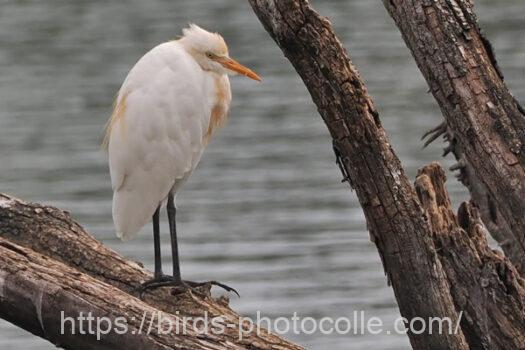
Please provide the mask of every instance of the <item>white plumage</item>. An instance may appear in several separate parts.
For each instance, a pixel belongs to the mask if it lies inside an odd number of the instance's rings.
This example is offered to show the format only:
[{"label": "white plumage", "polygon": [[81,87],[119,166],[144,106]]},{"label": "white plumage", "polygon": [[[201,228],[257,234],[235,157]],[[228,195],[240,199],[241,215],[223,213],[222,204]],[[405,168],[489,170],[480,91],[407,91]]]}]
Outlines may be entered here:
[{"label": "white plumage", "polygon": [[161,44],[144,55],[130,71],[119,91],[114,110],[108,125],[106,137],[113,194],[113,218],[118,238],[126,239],[133,237],[150,219],[159,205],[165,200],[171,190],[175,194],[196,167],[213,131],[225,121],[231,98],[230,84],[227,73],[239,72],[253,79],[260,80],[256,74],[229,58],[227,46],[220,35],[208,32],[191,24],[181,39]]}]

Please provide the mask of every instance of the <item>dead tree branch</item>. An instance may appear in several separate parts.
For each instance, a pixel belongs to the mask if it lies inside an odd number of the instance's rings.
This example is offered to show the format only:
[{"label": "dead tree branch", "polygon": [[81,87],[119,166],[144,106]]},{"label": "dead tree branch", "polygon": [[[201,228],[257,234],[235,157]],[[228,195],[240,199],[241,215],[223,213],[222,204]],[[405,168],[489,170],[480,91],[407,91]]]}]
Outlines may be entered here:
[{"label": "dead tree branch", "polygon": [[416,317],[448,317],[455,321],[461,313],[461,325],[452,333],[408,334],[414,349],[498,349],[523,348],[525,327],[523,317],[525,294],[523,281],[510,262],[489,249],[482,234],[484,227],[472,206],[464,204],[458,220],[452,211],[444,185],[444,172],[434,165],[421,171],[416,186],[419,198],[409,183],[398,159],[389,144],[370,96],[346,52],[332,30],[330,23],[315,12],[306,0],[250,0],[251,5],[265,28],[283,51],[303,80],[332,136],[337,159],[345,178],[355,190],[365,214],[372,241],[376,243],[387,275],[392,284],[401,313],[408,321]]},{"label": "dead tree branch", "polygon": [[[182,329],[183,324],[181,319],[169,314],[160,314],[158,310],[112,286],[95,279],[72,268],[31,250],[0,238],[0,273],[2,287],[0,293],[0,316],[5,319],[58,346],[68,349],[188,349],[230,349],[227,343],[218,339],[198,337],[195,329],[188,327],[186,332],[169,332],[169,327]],[[77,318],[82,315],[94,318],[80,323]],[[118,321],[118,317],[124,317],[126,321]]]},{"label": "dead tree branch", "polygon": [[[0,317],[68,349],[145,349],[286,349],[300,349],[302,348],[262,329],[258,333],[256,327],[250,333],[246,323],[241,325],[245,331],[239,340],[239,323],[242,318],[229,307],[227,298],[213,299],[208,288],[204,290],[205,298],[190,292],[174,297],[170,293],[170,288],[162,288],[147,294],[144,301],[137,299],[136,289],[142,281],[151,278],[151,273],[134,262],[128,260],[103,245],[86,232],[65,212],[51,207],[33,203],[28,203],[0,193]],[[224,324],[232,325],[219,334],[198,335],[192,325],[188,325],[188,335],[178,334],[159,335],[133,334],[128,332],[113,339],[114,333],[98,341],[88,334],[63,335],[57,334],[57,320],[61,310],[69,312],[72,316],[91,311],[94,315],[115,317],[124,316],[130,324],[130,329],[137,329],[136,319],[140,322],[142,315],[150,316],[161,314],[175,324],[185,317],[203,317],[206,313],[210,322],[213,317],[221,317]],[[137,342],[136,347],[130,345],[130,341]]]},{"label": "dead tree branch", "polygon": [[460,179],[466,184],[486,226],[521,273],[525,276],[525,120],[523,109],[508,89],[498,66],[492,47],[480,29],[473,8],[473,0],[441,0],[431,1],[409,0],[383,0],[384,4],[400,30],[443,113],[448,127],[450,146],[459,161],[463,174]]},{"label": "dead tree branch", "polygon": [[443,169],[436,163],[420,168],[415,184],[418,195],[433,230],[434,243],[447,276],[456,308],[463,312],[462,327],[471,349],[525,349],[525,283],[514,266],[500,252],[491,250],[486,241],[486,230],[475,207],[469,203],[463,203],[460,207],[457,218],[453,212],[452,205],[445,187],[446,178]]},{"label": "dead tree branch", "polygon": [[[409,319],[416,317],[449,317],[453,320],[458,320],[458,313],[454,308],[448,282],[432,242],[431,228],[424,216],[413,188],[406,177],[399,161],[389,144],[372,101],[357,71],[350,61],[343,47],[332,31],[331,24],[315,12],[306,1],[290,0],[275,1],[269,0],[250,0],[251,5],[265,28],[283,51],[303,80],[332,136],[335,149],[345,174],[358,196],[366,217],[371,238],[377,245],[387,275],[392,284],[402,315]],[[469,349],[463,334],[461,330],[456,334],[409,334],[412,345],[417,348]]]}]

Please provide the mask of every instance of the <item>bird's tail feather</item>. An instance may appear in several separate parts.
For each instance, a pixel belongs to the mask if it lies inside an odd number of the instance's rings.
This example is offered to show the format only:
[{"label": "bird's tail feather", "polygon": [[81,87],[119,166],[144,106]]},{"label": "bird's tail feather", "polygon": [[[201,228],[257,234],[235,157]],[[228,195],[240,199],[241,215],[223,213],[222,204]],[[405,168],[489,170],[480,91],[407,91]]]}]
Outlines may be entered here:
[{"label": "bird's tail feather", "polygon": [[113,201],[113,219],[117,237],[124,241],[135,237],[140,230],[146,225],[153,215],[158,205],[158,202],[152,198],[138,196],[134,191],[124,191],[120,190],[114,192]]}]

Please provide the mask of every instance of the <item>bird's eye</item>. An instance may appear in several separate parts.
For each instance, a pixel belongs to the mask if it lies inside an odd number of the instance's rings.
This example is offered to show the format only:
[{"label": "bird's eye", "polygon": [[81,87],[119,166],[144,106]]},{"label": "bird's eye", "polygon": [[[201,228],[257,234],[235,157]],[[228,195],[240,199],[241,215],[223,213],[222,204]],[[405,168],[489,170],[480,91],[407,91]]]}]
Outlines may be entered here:
[{"label": "bird's eye", "polygon": [[213,53],[209,52],[206,52],[206,56],[209,58],[212,58],[214,56]]}]

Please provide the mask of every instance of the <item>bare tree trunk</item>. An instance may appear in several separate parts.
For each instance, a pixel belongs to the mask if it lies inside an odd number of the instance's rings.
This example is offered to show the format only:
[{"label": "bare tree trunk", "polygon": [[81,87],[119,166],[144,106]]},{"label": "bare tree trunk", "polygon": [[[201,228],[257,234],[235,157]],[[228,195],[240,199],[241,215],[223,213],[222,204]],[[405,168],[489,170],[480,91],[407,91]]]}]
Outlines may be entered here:
[{"label": "bare tree trunk", "polygon": [[432,1],[410,0],[384,0],[384,5],[398,26],[444,115],[451,144],[448,150],[453,151],[459,159],[459,165],[463,173],[462,179],[469,189],[476,206],[480,208],[482,218],[494,237],[520,272],[525,276],[525,119],[523,109],[506,87],[491,46],[480,30],[473,8],[473,0],[440,0]]},{"label": "bare tree trunk", "polygon": [[[309,91],[334,140],[334,146],[342,162],[342,168],[352,186],[356,191],[365,214],[371,238],[377,245],[387,275],[392,284],[402,315],[410,320],[416,317],[448,317],[455,323],[458,319],[458,314],[453,305],[450,288],[432,241],[432,232],[419,204],[417,197],[387,139],[370,96],[341,44],[335,36],[329,22],[317,14],[306,1],[290,0],[250,0],[252,7],[266,29],[274,39],[300,75]],[[461,330],[456,334],[409,334],[412,345],[418,349],[469,349]]]},{"label": "bare tree trunk", "polygon": [[419,335],[408,332],[413,349],[516,349],[525,347],[525,330],[524,317],[525,295],[524,282],[510,262],[489,249],[484,238],[484,227],[472,205],[463,204],[458,220],[453,213],[444,185],[444,172],[435,165],[422,169],[416,182],[417,197],[387,139],[372,101],[363,83],[341,44],[334,35],[330,23],[315,12],[306,0],[250,0],[251,5],[265,28],[276,42],[301,76],[332,136],[335,150],[343,174],[355,190],[365,213],[372,241],[376,243],[387,275],[392,284],[401,313],[409,321],[417,317],[449,317],[454,325],[461,314],[460,328],[453,334],[427,331]]},{"label": "bare tree trunk", "polygon": [[[212,299],[209,288],[202,289],[206,298],[189,292],[176,297],[170,294],[170,288],[161,288],[146,295],[143,302],[138,299],[136,289],[143,281],[152,277],[151,273],[136,263],[126,259],[96,240],[71,219],[68,213],[48,206],[25,202],[0,193],[0,316],[37,335],[68,349],[272,349],[301,349],[301,347],[263,329],[250,331],[249,325],[229,307],[227,298]],[[74,317],[90,311],[96,316],[109,316],[114,324],[115,317],[124,316],[129,323],[129,329],[136,332],[121,335],[113,333],[98,341],[88,334],[59,334],[58,329],[61,309]],[[202,335],[196,334],[196,329],[189,324],[187,334],[146,334],[146,327],[142,326],[143,333],[136,334],[144,314],[148,325],[153,316],[156,325],[158,313],[175,324],[185,317],[203,317],[207,314],[209,322],[214,317],[221,317],[224,324],[230,325],[220,334],[209,333]],[[239,322],[243,328],[243,337],[239,338]]]}]

